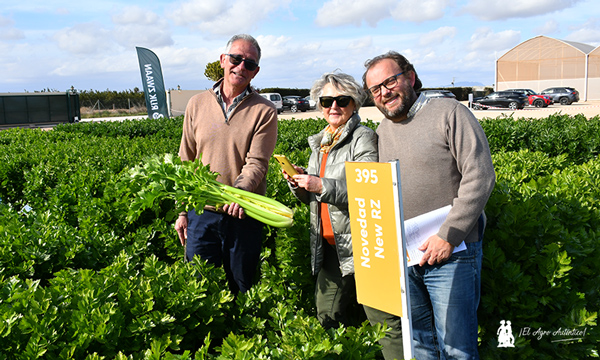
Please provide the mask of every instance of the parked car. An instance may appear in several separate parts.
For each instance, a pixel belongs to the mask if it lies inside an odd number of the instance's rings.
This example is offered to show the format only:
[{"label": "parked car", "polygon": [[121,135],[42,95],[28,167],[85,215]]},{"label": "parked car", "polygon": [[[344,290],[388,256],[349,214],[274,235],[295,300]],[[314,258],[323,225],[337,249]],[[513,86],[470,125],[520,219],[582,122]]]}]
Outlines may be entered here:
[{"label": "parked car", "polygon": [[529,101],[529,105],[534,106],[539,108],[542,107],[546,107],[554,102],[551,97],[547,95],[542,95],[537,93],[530,89],[509,89],[505,91],[512,91],[522,93],[528,96]]},{"label": "parked car", "polygon": [[456,97],[451,91],[445,90],[424,90],[420,93],[429,98],[456,98]]},{"label": "parked car", "polygon": [[542,95],[547,95],[551,97],[554,103],[559,103],[562,105],[569,105],[574,102],[579,102],[579,93],[576,89],[569,87],[554,87],[546,89],[541,92]]},{"label": "parked car", "polygon": [[499,92],[494,92],[486,96],[482,97],[475,98],[473,101],[473,108],[477,110],[484,110],[490,107],[508,108],[512,110],[523,109],[528,102],[529,101],[527,96],[521,93],[509,91],[497,91]]},{"label": "parked car", "polygon": [[278,114],[282,112],[283,110],[283,101],[281,95],[278,93],[261,93],[260,95],[266,99],[269,100],[275,104],[277,111]]},{"label": "parked car", "polygon": [[299,96],[284,96],[283,99],[283,108],[284,110],[288,109],[292,112],[302,111],[303,112],[307,111],[309,108],[309,102],[305,99]]},{"label": "parked car", "polygon": [[310,96],[306,96],[305,98],[309,103],[309,107],[312,111],[312,109],[316,109],[316,101],[311,98]]}]

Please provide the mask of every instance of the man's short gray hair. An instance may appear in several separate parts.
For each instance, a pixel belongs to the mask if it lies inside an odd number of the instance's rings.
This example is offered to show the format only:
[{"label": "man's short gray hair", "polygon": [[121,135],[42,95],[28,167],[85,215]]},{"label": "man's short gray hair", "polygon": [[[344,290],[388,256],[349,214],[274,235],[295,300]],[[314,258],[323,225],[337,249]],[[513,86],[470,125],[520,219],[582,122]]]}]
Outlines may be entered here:
[{"label": "man's short gray hair", "polygon": [[256,59],[257,63],[260,62],[261,54],[261,49],[256,39],[250,35],[246,34],[237,34],[232,37],[227,43],[226,48],[226,53],[230,53],[230,50],[234,42],[238,40],[242,40],[246,41],[250,43],[254,46],[257,51],[258,57],[258,59]]},{"label": "man's short gray hair", "polygon": [[331,84],[343,95],[351,96],[354,101],[356,111],[358,111],[367,97],[367,95],[363,89],[351,75],[339,72],[333,72],[325,74],[319,79],[314,82],[310,92],[311,98],[316,101],[317,107],[322,110],[319,100],[326,84]]}]

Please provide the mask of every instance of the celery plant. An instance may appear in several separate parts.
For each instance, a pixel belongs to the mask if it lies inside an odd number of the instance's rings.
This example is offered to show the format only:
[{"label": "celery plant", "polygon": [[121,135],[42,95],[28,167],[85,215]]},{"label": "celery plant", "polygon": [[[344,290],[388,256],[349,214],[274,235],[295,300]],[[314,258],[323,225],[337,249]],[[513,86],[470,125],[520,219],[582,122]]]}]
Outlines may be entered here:
[{"label": "celery plant", "polygon": [[276,200],[257,194],[225,185],[216,181],[218,173],[210,171],[209,165],[203,165],[199,159],[192,161],[181,161],[178,157],[171,154],[149,157],[141,166],[136,166],[129,171],[126,178],[129,190],[135,195],[128,213],[128,220],[132,221],[139,217],[144,210],[151,209],[157,211],[160,203],[168,199],[174,200],[175,205],[168,215],[169,219],[179,212],[194,209],[200,214],[207,205],[219,208],[226,204],[237,203],[242,207],[247,215],[264,223],[276,227],[290,227],[293,222],[293,211]]}]

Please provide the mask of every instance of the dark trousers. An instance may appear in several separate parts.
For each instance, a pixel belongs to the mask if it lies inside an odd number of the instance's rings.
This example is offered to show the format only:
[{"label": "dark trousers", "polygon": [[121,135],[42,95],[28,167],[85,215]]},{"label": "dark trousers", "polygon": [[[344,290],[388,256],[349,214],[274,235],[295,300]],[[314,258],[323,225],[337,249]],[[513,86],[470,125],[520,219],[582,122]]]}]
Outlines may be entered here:
[{"label": "dark trousers", "polygon": [[364,311],[361,306],[357,303],[355,279],[353,274],[344,276],[341,273],[338,257],[334,246],[324,242],[324,257],[322,266],[317,276],[315,291],[315,299],[317,311],[317,317],[324,328],[337,328],[341,324],[345,326],[359,326],[366,318]]},{"label": "dark trousers", "polygon": [[193,257],[197,256],[216,266],[223,266],[226,274],[230,290],[235,294],[249,290],[252,285],[256,274],[262,246],[262,235],[263,223],[249,217],[238,219],[225,214],[206,210],[200,216],[193,210],[188,213],[188,221],[186,251],[186,259],[191,262]]}]

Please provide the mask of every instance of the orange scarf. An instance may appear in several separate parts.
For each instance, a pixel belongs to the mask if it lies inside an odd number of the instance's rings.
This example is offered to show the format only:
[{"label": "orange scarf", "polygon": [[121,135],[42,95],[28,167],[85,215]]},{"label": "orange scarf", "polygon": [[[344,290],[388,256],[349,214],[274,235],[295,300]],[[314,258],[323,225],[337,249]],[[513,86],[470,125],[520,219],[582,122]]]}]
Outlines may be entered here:
[{"label": "orange scarf", "polygon": [[320,152],[325,154],[329,152],[332,147],[336,144],[339,139],[346,124],[345,123],[341,125],[336,129],[334,131],[329,124],[325,129],[323,137],[320,144],[321,148],[320,147]]}]

